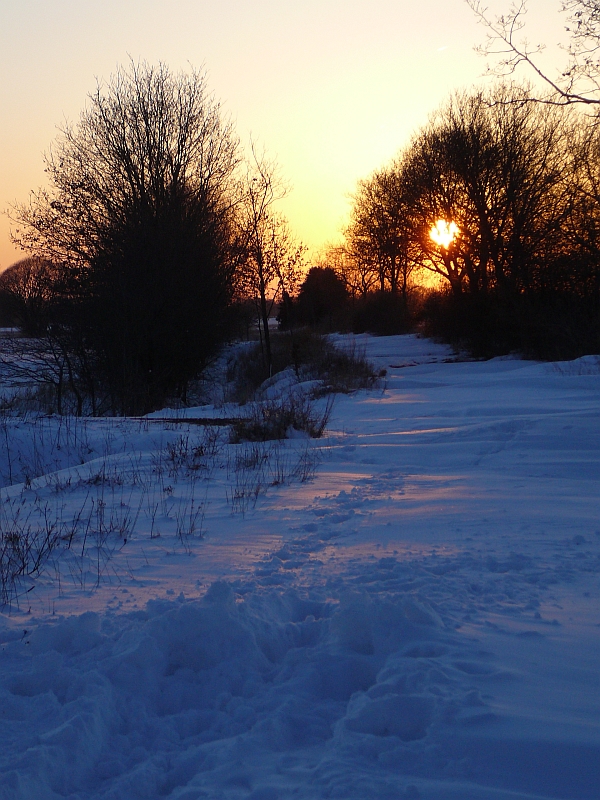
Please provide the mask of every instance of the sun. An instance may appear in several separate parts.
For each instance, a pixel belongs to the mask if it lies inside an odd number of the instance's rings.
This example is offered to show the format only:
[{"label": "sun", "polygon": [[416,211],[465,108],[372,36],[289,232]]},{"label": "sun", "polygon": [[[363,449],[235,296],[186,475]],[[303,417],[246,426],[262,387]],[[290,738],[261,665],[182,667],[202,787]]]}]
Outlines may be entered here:
[{"label": "sun", "polygon": [[447,250],[459,234],[459,229],[456,223],[443,220],[438,220],[431,229],[430,234],[431,239],[437,244]]}]

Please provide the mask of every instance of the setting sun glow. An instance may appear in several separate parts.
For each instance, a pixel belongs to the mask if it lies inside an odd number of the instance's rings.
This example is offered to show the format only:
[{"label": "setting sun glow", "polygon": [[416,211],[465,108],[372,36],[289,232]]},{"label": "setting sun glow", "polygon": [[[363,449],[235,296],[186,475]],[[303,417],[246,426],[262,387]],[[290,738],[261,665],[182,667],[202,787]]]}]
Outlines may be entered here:
[{"label": "setting sun glow", "polygon": [[[207,68],[209,91],[222,106],[247,150],[252,139],[278,165],[289,192],[278,208],[288,218],[291,230],[310,249],[312,259],[327,245],[338,240],[347,226],[356,183],[391,160],[429,116],[458,87],[468,87],[479,78],[483,63],[472,47],[481,39],[480,27],[467,3],[427,0],[417,4],[404,0],[308,0],[298,3],[269,0],[222,0],[218,3],[195,0],[124,2],[117,0],[98,2],[29,0],[25,2],[0,2],[0,62],[2,66],[0,142],[0,212],[28,199],[30,191],[48,187],[42,154],[48,151],[64,121],[75,125],[98,76],[101,84],[129,60],[166,65],[174,72]],[[25,255],[11,240],[9,217],[0,213],[0,272]],[[539,34],[547,41],[555,41],[560,34]],[[23,43],[27,44],[28,58],[23,58]]]},{"label": "setting sun glow", "polygon": [[431,229],[430,234],[431,239],[437,244],[447,250],[459,234],[459,229],[456,223],[443,220],[438,220]]}]

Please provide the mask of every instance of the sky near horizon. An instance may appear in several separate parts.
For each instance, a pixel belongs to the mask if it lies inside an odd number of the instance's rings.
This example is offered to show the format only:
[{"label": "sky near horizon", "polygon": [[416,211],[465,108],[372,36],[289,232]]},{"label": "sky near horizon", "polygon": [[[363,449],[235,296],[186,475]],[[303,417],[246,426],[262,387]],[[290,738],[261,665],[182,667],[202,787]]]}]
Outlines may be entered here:
[{"label": "sky near horizon", "polygon": [[[390,160],[452,91],[484,83],[485,61],[473,51],[486,35],[464,0],[210,0],[7,0],[0,0],[0,211],[27,200],[29,192],[45,184],[43,156],[65,121],[76,122],[97,80],[106,79],[128,60],[166,63],[175,72],[192,66],[206,69],[210,89],[233,121],[242,141],[255,140],[279,163],[281,175],[292,189],[280,205],[296,235],[316,254],[326,244],[338,240],[348,219],[351,195],[358,181]],[[552,45],[561,38],[565,20],[558,12],[560,0],[530,0],[529,39]],[[24,255],[10,243],[10,221],[3,213],[0,217],[0,271]],[[509,5],[502,0],[490,0],[491,9],[501,12]]]}]

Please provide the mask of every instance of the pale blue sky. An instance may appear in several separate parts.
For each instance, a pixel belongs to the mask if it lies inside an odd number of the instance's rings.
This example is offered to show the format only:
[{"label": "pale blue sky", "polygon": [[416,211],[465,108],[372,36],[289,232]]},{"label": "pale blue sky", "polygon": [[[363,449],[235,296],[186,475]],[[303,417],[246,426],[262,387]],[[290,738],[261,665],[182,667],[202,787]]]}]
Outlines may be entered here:
[{"label": "pale blue sky", "polygon": [[[207,69],[210,87],[235,122],[238,133],[245,142],[254,137],[278,161],[282,174],[293,189],[282,205],[295,233],[314,250],[338,238],[348,216],[349,196],[358,181],[390,159],[452,90],[479,84],[486,63],[472,51],[475,44],[482,42],[484,33],[463,0],[182,0],[0,0],[0,209],[27,198],[28,192],[44,183],[42,152],[47,150],[63,120],[76,121],[97,78],[107,77],[130,58],[165,63],[176,71],[190,64]],[[560,38],[563,20],[558,14],[559,0],[531,0],[531,39],[544,38],[551,44]],[[3,216],[0,220],[0,270],[21,256],[9,242],[9,221]],[[491,8],[507,8],[503,0],[489,0]]]}]

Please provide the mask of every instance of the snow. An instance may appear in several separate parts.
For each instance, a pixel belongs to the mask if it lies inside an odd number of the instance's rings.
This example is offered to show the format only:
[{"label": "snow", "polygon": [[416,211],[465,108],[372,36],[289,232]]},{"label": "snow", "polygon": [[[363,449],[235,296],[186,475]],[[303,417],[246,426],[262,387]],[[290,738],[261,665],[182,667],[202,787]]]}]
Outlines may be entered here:
[{"label": "snow", "polygon": [[[0,424],[1,523],[5,530],[47,530],[47,518],[78,544],[54,552],[41,575],[25,579],[0,614],[0,800],[133,800],[137,798],[271,800],[335,798],[401,800],[596,800],[600,795],[600,364],[597,356],[554,365],[511,359],[456,361],[448,348],[417,337],[354,337],[386,377],[378,389],[337,398],[324,440],[294,438],[280,445],[227,444],[223,427],[208,440],[203,426],[183,422],[181,412],[163,412],[146,421],[3,418]],[[190,420],[230,415],[231,409],[203,407],[184,412]],[[290,374],[267,391],[291,390]]]}]

